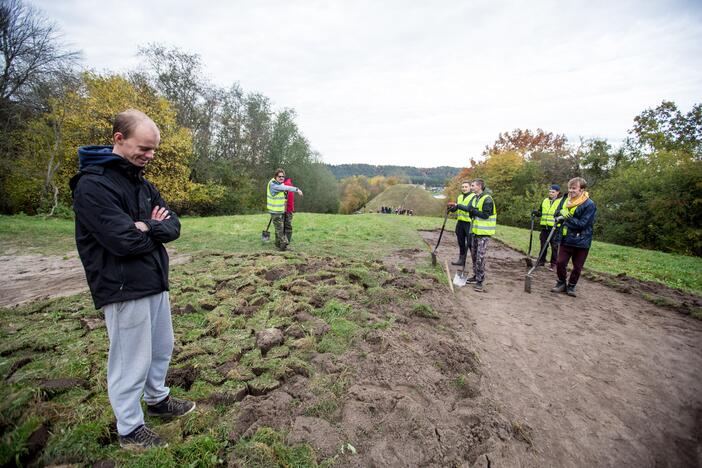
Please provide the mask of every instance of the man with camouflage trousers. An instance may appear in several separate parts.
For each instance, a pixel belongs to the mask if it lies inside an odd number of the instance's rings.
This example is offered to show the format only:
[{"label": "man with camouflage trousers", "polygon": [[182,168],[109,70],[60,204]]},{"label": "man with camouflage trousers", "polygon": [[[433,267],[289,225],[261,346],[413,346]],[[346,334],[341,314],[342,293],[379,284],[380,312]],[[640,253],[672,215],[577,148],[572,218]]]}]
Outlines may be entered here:
[{"label": "man with camouflage trousers", "polygon": [[287,193],[292,192],[303,196],[303,192],[299,188],[292,186],[284,185],[285,177],[285,171],[279,167],[274,173],[274,177],[269,182],[267,186],[267,209],[272,219],[272,223],[275,229],[275,244],[278,249],[282,251],[286,250],[289,241],[285,234],[285,221],[287,202]]},{"label": "man with camouflage trousers", "polygon": [[484,286],[487,250],[490,238],[496,233],[496,207],[491,195],[485,192],[485,182],[481,179],[476,179],[472,184],[472,190],[475,196],[472,200],[468,211],[473,220],[471,252],[474,276],[468,279],[467,283],[475,284],[475,291],[480,292],[484,292]]}]

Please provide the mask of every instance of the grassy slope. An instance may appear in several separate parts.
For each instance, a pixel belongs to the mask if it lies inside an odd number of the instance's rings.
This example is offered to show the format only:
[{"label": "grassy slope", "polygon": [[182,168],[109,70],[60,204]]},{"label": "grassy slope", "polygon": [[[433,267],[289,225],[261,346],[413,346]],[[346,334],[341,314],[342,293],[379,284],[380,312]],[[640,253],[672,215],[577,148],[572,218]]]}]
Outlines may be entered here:
[{"label": "grassy slope", "polygon": [[396,208],[401,206],[405,208],[414,210],[415,215],[424,216],[436,216],[443,214],[444,202],[436,199],[428,192],[421,187],[407,184],[399,184],[391,186],[370,201],[364,208],[365,212],[371,210],[377,212],[381,206],[388,206]]},{"label": "grassy slope", "polygon": [[[399,248],[426,247],[415,229],[431,229],[440,227],[441,221],[437,218],[370,214],[349,216],[300,213],[294,219],[294,247],[297,251],[320,255],[335,255],[373,259]],[[603,243],[595,240],[585,268],[612,274],[624,273],[636,279],[654,281],[676,288],[702,295],[702,259]],[[182,238],[171,245],[180,251],[219,250],[235,252],[253,252],[261,249],[260,236],[268,221],[268,215],[248,215],[205,218],[184,218]],[[63,254],[74,251],[73,222],[65,220],[44,220],[40,218],[21,216],[7,217],[3,215],[0,219],[0,254],[15,253]],[[516,249],[526,252],[528,245],[528,230],[500,225],[496,237]],[[448,221],[447,230],[453,231],[453,221]],[[538,247],[538,238],[535,232],[534,244]]]}]

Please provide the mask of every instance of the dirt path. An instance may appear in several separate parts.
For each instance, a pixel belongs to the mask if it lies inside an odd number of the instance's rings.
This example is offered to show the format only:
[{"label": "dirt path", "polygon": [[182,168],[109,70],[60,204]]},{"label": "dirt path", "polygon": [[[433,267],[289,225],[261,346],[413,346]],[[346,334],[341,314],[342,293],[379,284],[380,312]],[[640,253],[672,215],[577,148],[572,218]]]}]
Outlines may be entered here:
[{"label": "dirt path", "polygon": [[[83,267],[75,251],[62,256],[18,255],[6,255],[0,256],[0,307],[9,307],[34,300],[68,296],[80,293],[88,290]],[[190,257],[169,251],[172,266],[188,261]]]},{"label": "dirt path", "polygon": [[[524,420],[532,431],[534,452],[530,454],[507,454],[502,466],[686,466],[702,466],[702,322],[591,281],[581,279],[577,298],[548,292],[555,282],[555,274],[544,270],[536,273],[530,294],[523,292],[525,269],[523,255],[494,241],[489,248],[487,293],[476,293],[469,285],[458,290],[456,295],[468,312],[464,319],[472,322],[489,392],[518,420]],[[441,261],[457,252],[456,240],[450,237],[440,250]],[[436,242],[437,233],[427,232],[422,235],[432,244]]]}]

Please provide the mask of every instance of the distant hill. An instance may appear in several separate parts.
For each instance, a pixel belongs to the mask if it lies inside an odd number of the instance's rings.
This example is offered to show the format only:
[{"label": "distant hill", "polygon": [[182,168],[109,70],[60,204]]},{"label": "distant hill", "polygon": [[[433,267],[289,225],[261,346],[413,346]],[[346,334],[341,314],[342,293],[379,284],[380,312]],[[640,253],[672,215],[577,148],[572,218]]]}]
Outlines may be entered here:
[{"label": "distant hill", "polygon": [[338,179],[354,176],[364,176],[368,177],[381,176],[398,176],[405,177],[411,184],[425,184],[428,186],[445,186],[448,180],[454,177],[460,172],[461,168],[445,166],[430,168],[420,168],[408,166],[376,165],[362,164],[343,164],[339,165],[326,165],[334,175]]},{"label": "distant hill", "polygon": [[366,204],[362,211],[367,213],[371,211],[378,212],[381,206],[387,206],[395,208],[400,207],[413,210],[415,215],[422,216],[442,216],[445,208],[445,201],[436,199],[427,191],[420,186],[405,184],[398,184],[389,187],[384,191]]}]

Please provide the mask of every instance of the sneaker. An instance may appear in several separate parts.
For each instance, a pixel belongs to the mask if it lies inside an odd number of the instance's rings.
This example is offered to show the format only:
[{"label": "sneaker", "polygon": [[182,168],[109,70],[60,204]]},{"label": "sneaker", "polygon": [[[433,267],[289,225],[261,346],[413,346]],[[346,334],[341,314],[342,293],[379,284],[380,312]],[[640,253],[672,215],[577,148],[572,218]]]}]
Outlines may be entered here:
[{"label": "sneaker", "polygon": [[119,443],[121,448],[129,450],[143,450],[156,447],[166,448],[169,445],[155,433],[144,425],[143,424],[126,436],[119,435]]},{"label": "sneaker", "polygon": [[566,291],[566,285],[565,281],[561,281],[559,280],[556,284],[550,291],[556,293],[561,293]]},{"label": "sneaker", "polygon": [[466,284],[474,284],[478,283],[476,276],[472,276],[466,280]]},{"label": "sneaker", "polygon": [[194,410],[196,406],[195,402],[175,398],[170,396],[170,395],[160,402],[154,405],[147,405],[147,414],[151,416],[155,416],[164,418],[179,417],[189,413]]},{"label": "sneaker", "polygon": [[554,265],[550,264],[548,267],[548,270],[552,272],[553,272],[555,268]]},{"label": "sneaker", "polygon": [[478,292],[483,292],[484,290],[484,288],[482,282],[477,282],[475,285],[474,290]]},{"label": "sneaker", "polygon": [[574,285],[568,284],[566,288],[566,294],[569,296],[573,297],[577,297],[576,290],[576,286]]}]

